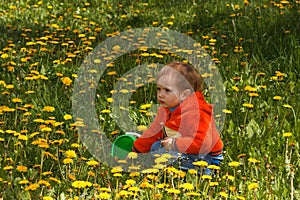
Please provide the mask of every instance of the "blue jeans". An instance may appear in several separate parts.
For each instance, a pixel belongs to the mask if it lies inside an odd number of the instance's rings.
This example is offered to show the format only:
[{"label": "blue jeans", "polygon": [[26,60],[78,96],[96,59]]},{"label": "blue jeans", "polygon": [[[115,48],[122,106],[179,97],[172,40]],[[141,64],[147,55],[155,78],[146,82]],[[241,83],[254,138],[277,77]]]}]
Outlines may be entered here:
[{"label": "blue jeans", "polygon": [[[164,154],[166,153],[176,157],[170,160],[170,165],[177,167],[182,170],[184,171],[188,171],[190,169],[196,169],[196,166],[191,163],[202,160],[207,162],[209,166],[210,165],[220,165],[220,164],[223,160],[224,159],[222,154],[217,155],[213,156],[209,154],[187,154],[181,153],[175,150],[167,151],[165,149],[161,144],[161,140],[158,141],[152,144],[150,152],[153,154]],[[211,169],[207,168],[205,168],[204,174],[211,175]]]}]

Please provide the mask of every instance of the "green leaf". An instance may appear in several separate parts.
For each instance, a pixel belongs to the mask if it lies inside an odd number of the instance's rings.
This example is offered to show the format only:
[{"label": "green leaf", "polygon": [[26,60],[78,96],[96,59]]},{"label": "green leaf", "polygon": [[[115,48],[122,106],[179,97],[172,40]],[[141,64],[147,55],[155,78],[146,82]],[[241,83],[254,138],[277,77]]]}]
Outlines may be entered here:
[{"label": "green leaf", "polygon": [[251,120],[247,126],[246,127],[246,133],[249,138],[251,138],[255,135],[261,135],[261,131],[262,133],[261,129],[257,123],[254,119],[251,119]]}]

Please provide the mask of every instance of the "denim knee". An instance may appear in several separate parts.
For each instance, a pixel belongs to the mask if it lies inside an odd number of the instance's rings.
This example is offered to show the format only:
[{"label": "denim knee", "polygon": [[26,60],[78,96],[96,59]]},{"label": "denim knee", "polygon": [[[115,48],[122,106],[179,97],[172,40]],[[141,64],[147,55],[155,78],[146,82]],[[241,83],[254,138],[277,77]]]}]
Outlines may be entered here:
[{"label": "denim knee", "polygon": [[162,148],[161,144],[161,140],[154,142],[151,147],[150,152],[154,152],[160,150]]}]

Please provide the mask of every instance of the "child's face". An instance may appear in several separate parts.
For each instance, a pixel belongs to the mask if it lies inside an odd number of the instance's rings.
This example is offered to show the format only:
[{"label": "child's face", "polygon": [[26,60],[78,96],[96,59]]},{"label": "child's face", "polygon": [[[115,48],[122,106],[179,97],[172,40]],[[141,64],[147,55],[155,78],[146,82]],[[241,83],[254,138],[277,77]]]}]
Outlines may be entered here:
[{"label": "child's face", "polygon": [[170,75],[163,75],[158,79],[156,84],[157,86],[157,98],[160,104],[165,107],[170,108],[176,107],[181,101],[185,99],[185,95],[183,90],[182,92],[177,85],[178,83],[178,81],[176,79],[176,75],[175,77]]}]

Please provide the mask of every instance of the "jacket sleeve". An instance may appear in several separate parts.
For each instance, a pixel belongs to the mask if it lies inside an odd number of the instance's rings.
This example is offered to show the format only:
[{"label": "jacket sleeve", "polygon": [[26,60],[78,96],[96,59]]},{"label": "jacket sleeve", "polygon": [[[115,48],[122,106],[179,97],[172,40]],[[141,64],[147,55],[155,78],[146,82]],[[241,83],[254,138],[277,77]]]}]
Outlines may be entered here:
[{"label": "jacket sleeve", "polygon": [[153,143],[157,141],[162,139],[162,134],[163,136],[162,130],[162,126],[164,122],[165,124],[166,118],[166,114],[167,116],[166,110],[162,107],[161,106],[158,110],[157,114],[150,126],[137,140],[135,140],[132,150],[138,153],[145,153],[149,152]]},{"label": "jacket sleeve", "polygon": [[179,152],[183,153],[192,154],[205,154],[211,152],[217,142],[220,138],[215,126],[211,111],[209,109],[205,110],[199,109],[201,110],[190,112],[192,111],[186,113],[182,113],[180,126],[178,131],[183,135],[176,139],[176,146]]}]

